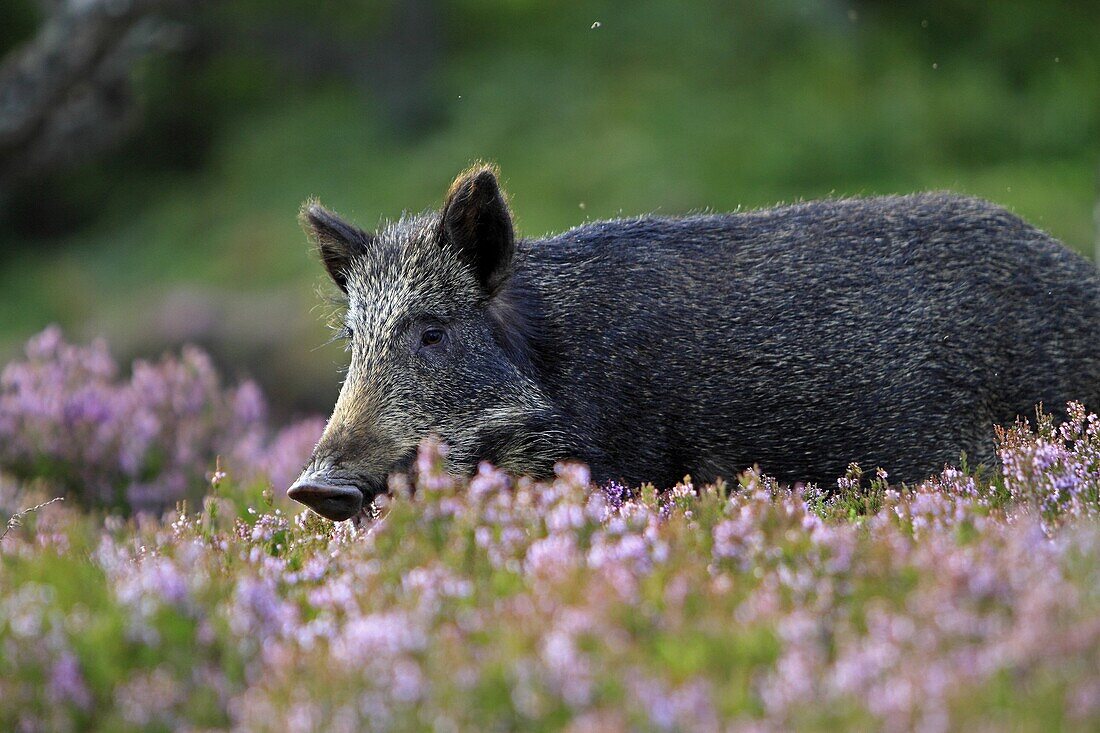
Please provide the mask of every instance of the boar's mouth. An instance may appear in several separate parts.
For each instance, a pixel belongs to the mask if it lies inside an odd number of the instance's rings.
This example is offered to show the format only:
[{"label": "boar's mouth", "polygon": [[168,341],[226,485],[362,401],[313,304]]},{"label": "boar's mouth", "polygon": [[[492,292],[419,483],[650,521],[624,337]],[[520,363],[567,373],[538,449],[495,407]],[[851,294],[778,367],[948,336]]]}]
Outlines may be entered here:
[{"label": "boar's mouth", "polygon": [[288,497],[305,505],[318,514],[333,521],[344,521],[370,513],[371,504],[376,497],[387,492],[389,475],[398,473],[409,474],[416,456],[414,451],[395,463],[387,473],[376,476],[363,475],[335,478],[330,474],[318,473],[307,470],[287,491]]},{"label": "boar's mouth", "polygon": [[349,519],[359,513],[364,503],[364,493],[354,485],[317,480],[311,477],[297,480],[287,491],[288,497],[305,505],[322,516],[334,521],[341,521]]}]

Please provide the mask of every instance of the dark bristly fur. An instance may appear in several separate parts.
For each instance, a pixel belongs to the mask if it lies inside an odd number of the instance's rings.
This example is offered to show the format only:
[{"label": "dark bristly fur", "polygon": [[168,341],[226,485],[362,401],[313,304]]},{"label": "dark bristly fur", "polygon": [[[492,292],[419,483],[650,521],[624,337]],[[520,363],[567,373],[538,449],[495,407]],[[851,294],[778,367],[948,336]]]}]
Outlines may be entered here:
[{"label": "dark bristly fur", "polygon": [[[983,201],[941,193],[813,202],[739,214],[597,221],[545,239],[514,240],[510,215],[493,171],[481,167],[458,178],[441,212],[408,218],[370,237],[313,205],[304,220],[336,280],[348,293],[353,362],[334,415],[305,475],[373,488],[424,437],[432,432],[450,444],[456,470],[469,470],[485,458],[516,472],[546,475],[558,459],[588,461],[596,478],[669,485],[690,472],[698,481],[732,476],[754,464],[783,480],[831,482],[852,462],[886,468],[896,481],[917,482],[965,452],[973,463],[994,461],[993,426],[1031,415],[1037,402],[1056,410],[1072,399],[1100,408],[1100,277],[1092,264],[1003,209]],[[424,328],[445,329],[443,348],[422,346]],[[340,231],[351,241],[339,248]]]}]

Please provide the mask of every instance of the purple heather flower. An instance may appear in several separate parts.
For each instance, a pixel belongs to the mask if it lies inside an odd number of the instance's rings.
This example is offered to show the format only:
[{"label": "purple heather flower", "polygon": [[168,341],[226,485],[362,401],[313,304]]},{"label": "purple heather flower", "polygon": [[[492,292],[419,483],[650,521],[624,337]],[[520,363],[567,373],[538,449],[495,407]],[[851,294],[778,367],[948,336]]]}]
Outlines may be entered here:
[{"label": "purple heather flower", "polygon": [[217,455],[232,456],[233,477],[248,480],[266,478],[282,487],[299,471],[320,432],[320,421],[309,421],[287,428],[269,441],[263,396],[252,381],[234,389],[224,390],[208,356],[194,347],[185,348],[179,358],[168,356],[159,362],[135,361],[129,379],[118,379],[118,370],[102,340],[83,347],[65,344],[57,327],[51,327],[28,343],[26,361],[9,363],[0,375],[0,466],[28,478],[43,468],[73,494],[91,503],[125,501],[133,510],[159,511],[203,489],[207,473]]},{"label": "purple heather flower", "polygon": [[561,578],[566,577],[581,561],[573,534],[555,534],[532,542],[528,548],[524,565],[526,572],[532,575]]},{"label": "purple heather flower", "polygon": [[77,657],[66,650],[53,665],[49,679],[49,688],[50,694],[56,704],[70,704],[82,710],[88,710],[92,704],[92,696],[88,689]]},{"label": "purple heather flower", "polygon": [[235,633],[243,637],[257,637],[258,642],[267,637],[276,637],[292,635],[299,616],[296,607],[282,598],[271,581],[253,578],[245,576],[239,581],[236,587],[229,622]]}]

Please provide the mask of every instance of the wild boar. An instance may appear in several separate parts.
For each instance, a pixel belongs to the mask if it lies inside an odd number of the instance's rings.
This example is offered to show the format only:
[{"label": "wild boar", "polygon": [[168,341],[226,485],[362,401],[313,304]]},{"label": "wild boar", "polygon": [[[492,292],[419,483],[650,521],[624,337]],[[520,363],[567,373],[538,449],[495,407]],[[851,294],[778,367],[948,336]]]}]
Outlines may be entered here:
[{"label": "wild boar", "polygon": [[916,482],[966,453],[972,462],[995,462],[993,426],[1031,415],[1037,402],[1055,410],[1071,399],[1100,407],[1100,276],[1093,264],[1001,207],[976,199],[942,193],[818,201],[742,213],[596,221],[547,238],[519,239],[494,169],[477,166],[454,181],[441,210],[403,218],[374,233],[365,232],[311,201],[300,217],[333,281],[346,298],[345,329],[351,364],[331,419],[307,466],[288,494],[332,520],[348,519],[385,488],[388,473],[407,470],[421,440],[433,434],[448,444],[451,470],[469,473],[483,459],[517,474],[546,476],[560,459],[589,463],[594,479],[669,486],[689,472],[698,483],[730,477],[753,465],[784,481],[828,482],[843,474],[849,462],[887,469],[895,481]]}]

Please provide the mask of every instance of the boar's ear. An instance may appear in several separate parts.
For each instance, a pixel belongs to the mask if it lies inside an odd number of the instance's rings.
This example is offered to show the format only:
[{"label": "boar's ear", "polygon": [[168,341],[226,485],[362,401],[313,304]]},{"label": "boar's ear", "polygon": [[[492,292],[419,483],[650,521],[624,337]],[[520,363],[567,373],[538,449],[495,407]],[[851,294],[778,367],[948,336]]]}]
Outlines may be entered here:
[{"label": "boar's ear", "polygon": [[299,218],[301,224],[307,235],[316,248],[320,258],[334,282],[346,294],[347,292],[347,274],[352,256],[366,248],[370,239],[370,235],[344,221],[337,215],[326,209],[314,200],[309,200],[302,207]]},{"label": "boar's ear", "polygon": [[462,175],[452,184],[443,208],[443,223],[441,234],[445,243],[455,248],[464,261],[472,268],[482,286],[490,296],[495,294],[508,277],[514,248],[514,235],[511,215],[493,169],[488,167],[477,167]]}]

